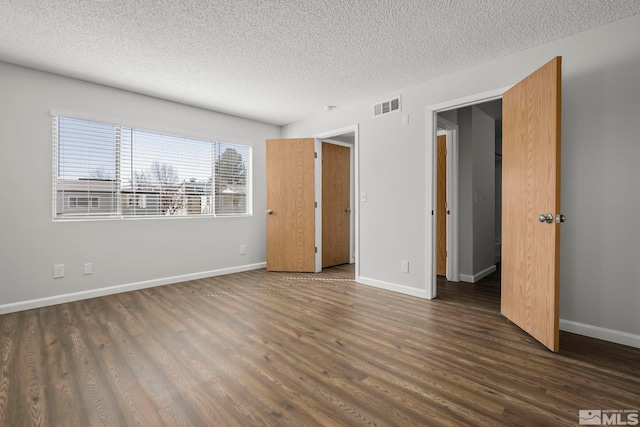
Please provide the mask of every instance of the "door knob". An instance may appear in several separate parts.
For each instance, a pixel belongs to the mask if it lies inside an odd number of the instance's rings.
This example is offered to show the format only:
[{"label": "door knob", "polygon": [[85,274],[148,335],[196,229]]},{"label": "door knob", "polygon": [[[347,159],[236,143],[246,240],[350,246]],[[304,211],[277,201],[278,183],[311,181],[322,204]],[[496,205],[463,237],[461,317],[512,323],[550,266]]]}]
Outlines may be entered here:
[{"label": "door knob", "polygon": [[271,215],[273,212],[273,210],[271,209],[267,209],[266,211],[266,215],[267,214]]},{"label": "door knob", "polygon": [[562,223],[566,221],[566,219],[565,215],[561,214],[557,214],[559,215],[556,215],[556,223]]},{"label": "door knob", "polygon": [[351,210],[352,209],[349,208],[345,209],[345,212],[348,214],[352,213],[351,212]]},{"label": "door knob", "polygon": [[554,218],[553,219],[553,215],[550,213],[546,213],[548,214],[540,214],[538,218],[540,223],[541,222],[552,223]]}]

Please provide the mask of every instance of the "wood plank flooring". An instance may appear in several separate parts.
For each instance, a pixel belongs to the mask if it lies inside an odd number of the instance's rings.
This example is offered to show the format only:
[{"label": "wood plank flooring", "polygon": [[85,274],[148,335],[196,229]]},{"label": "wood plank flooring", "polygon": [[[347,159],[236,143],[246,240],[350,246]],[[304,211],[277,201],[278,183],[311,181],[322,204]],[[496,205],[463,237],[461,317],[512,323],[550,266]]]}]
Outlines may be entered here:
[{"label": "wood plank flooring", "polygon": [[490,277],[475,285],[439,282],[439,297],[432,302],[354,283],[352,266],[340,266],[315,274],[269,273],[259,270],[108,296],[0,316],[0,426],[373,426],[578,425],[579,409],[640,409],[640,350],[562,332],[560,353],[552,354],[499,314],[499,276]]}]

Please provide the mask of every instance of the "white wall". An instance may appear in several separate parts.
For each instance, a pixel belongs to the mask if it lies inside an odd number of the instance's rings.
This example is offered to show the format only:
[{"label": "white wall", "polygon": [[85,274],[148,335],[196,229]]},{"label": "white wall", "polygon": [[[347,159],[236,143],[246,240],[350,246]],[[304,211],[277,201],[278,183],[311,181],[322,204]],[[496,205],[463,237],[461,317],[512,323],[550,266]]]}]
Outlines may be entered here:
[{"label": "white wall", "polygon": [[474,206],[473,211],[473,271],[474,281],[479,280],[478,274],[492,270],[488,270],[496,265],[494,253],[495,245],[495,120],[478,108],[471,106],[472,116],[473,189],[472,202]]},{"label": "white wall", "polygon": [[[358,123],[360,127],[360,191],[368,194],[368,201],[360,204],[360,271],[362,277],[377,285],[407,290],[414,294],[426,293],[432,255],[430,224],[432,204],[432,141],[426,135],[426,107],[514,84],[556,55],[563,55],[562,205],[568,220],[561,228],[561,308],[562,328],[640,346],[640,227],[637,216],[640,211],[640,144],[638,140],[640,132],[640,19],[639,15],[464,70],[390,94],[402,96],[402,113],[371,118],[371,104],[386,97],[379,97],[283,127],[284,137],[302,137]],[[401,258],[411,260],[411,268],[408,274],[400,273],[399,264]],[[409,125],[402,125],[402,115],[409,115]]]},{"label": "white wall", "polygon": [[459,257],[460,277],[462,281],[475,282],[495,270],[495,258],[494,254],[495,242],[495,120],[475,106],[458,109],[457,122],[459,129],[459,202],[460,206],[459,221],[460,232],[459,247]]},{"label": "white wall", "polygon": [[[265,203],[265,139],[280,137],[279,127],[215,113],[200,109],[11,65],[0,62],[0,190],[4,200],[0,213],[0,313],[110,292],[107,288],[124,285],[121,289],[173,282],[186,278],[210,275],[225,271],[260,266],[265,260],[265,219],[262,213]],[[52,222],[52,134],[50,113],[52,109],[74,112],[133,122],[144,128],[251,144],[254,148],[254,216],[245,218],[204,218],[146,219],[69,222]],[[66,278],[52,280],[53,264],[66,264]],[[82,267],[87,262],[93,263],[93,274],[84,277]],[[247,245],[247,255],[239,255],[240,244]]]},{"label": "white wall", "polygon": [[472,107],[466,107],[458,110],[457,116],[459,151],[459,255],[460,280],[464,281],[473,281],[469,278],[474,274],[473,268],[474,240],[474,199],[473,195],[474,191],[474,163],[473,142]]}]

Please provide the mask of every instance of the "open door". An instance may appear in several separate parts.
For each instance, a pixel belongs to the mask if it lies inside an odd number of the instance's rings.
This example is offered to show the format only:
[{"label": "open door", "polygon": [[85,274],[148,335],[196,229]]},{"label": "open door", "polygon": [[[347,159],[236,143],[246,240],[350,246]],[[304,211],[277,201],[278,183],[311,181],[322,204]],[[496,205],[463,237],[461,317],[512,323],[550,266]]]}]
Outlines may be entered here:
[{"label": "open door", "polygon": [[437,184],[436,207],[436,214],[437,222],[436,226],[437,238],[436,274],[439,276],[447,276],[447,167],[447,146],[446,135],[437,135]]},{"label": "open door", "polygon": [[314,138],[304,138],[302,139],[271,139],[266,141],[266,159],[267,245],[267,271],[315,272],[315,229]]},{"label": "open door", "polygon": [[322,268],[350,263],[350,225],[351,221],[350,184],[350,151],[349,147],[323,142],[322,147]]},{"label": "open door", "polygon": [[561,131],[561,57],[556,57],[503,94],[503,138],[502,277],[501,313],[554,352],[559,350],[559,252],[560,222],[564,220],[560,213],[560,153]]}]

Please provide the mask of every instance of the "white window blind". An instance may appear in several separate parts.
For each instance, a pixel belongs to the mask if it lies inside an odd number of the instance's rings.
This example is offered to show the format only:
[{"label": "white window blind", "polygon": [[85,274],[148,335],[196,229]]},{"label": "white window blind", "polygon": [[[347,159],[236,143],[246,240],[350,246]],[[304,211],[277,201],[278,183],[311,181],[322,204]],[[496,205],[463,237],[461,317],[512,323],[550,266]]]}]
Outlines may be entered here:
[{"label": "white window blind", "polygon": [[56,219],[108,217],[222,215],[251,215],[251,147],[246,145],[196,139],[158,133],[117,125],[59,116],[53,118],[54,164],[54,189],[53,193],[54,215]]}]

